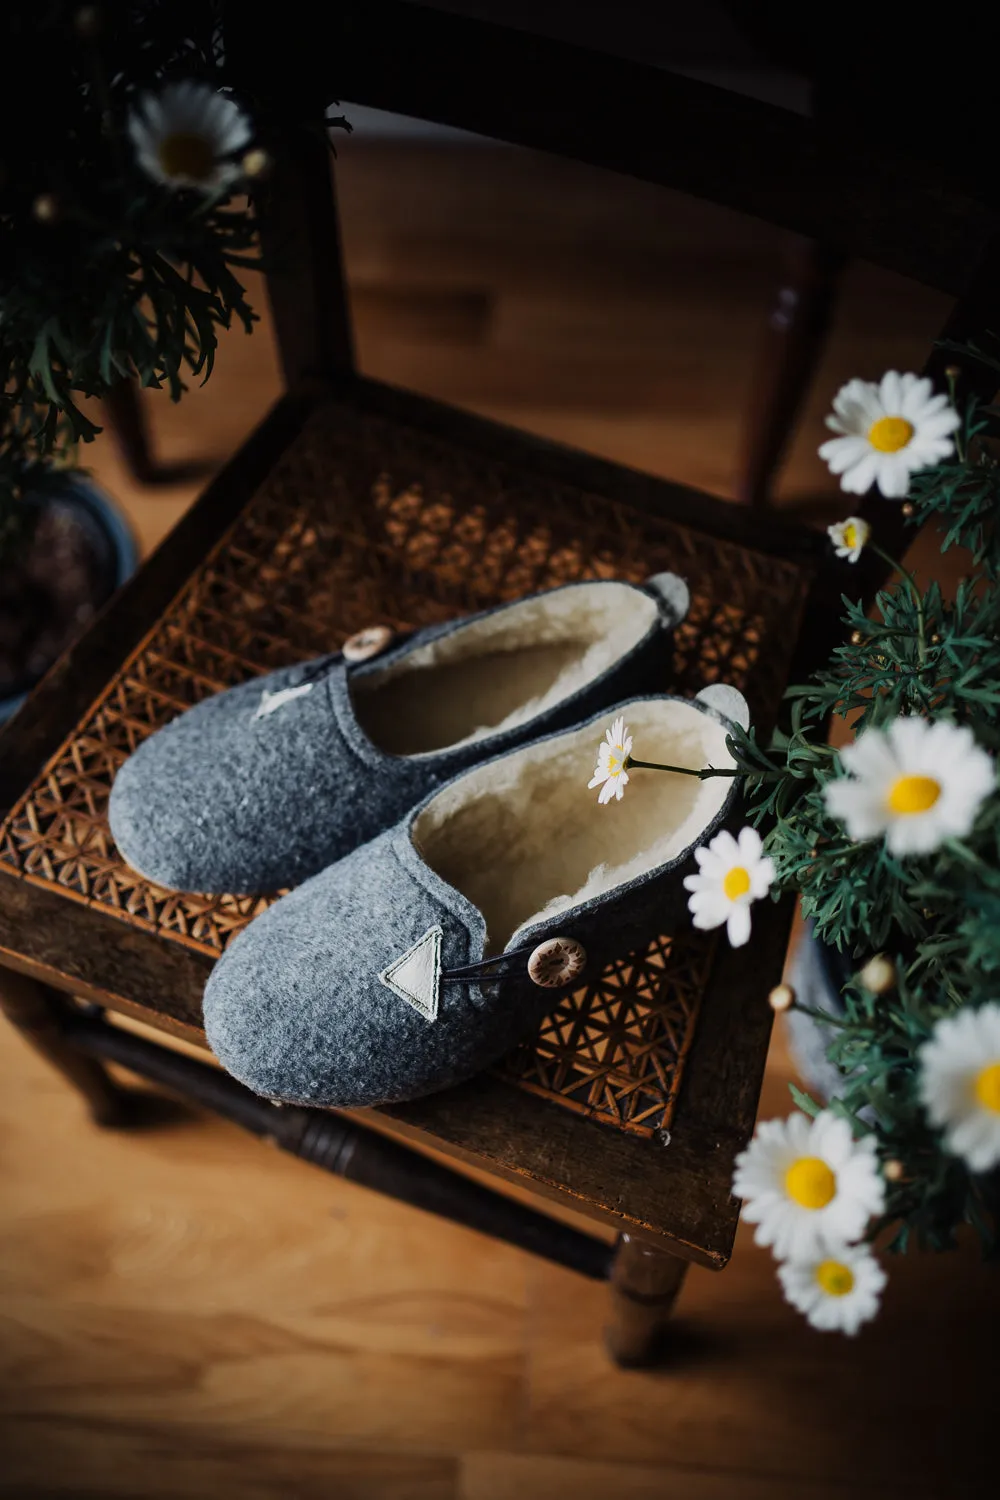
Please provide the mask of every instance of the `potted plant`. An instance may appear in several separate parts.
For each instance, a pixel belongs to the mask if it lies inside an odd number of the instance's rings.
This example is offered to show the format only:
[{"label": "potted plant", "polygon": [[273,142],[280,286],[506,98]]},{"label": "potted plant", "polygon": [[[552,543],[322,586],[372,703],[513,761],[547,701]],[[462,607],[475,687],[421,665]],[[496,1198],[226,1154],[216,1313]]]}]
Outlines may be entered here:
[{"label": "potted plant", "polygon": [[[811,926],[789,985],[774,990],[771,1004],[790,1013],[815,1094],[792,1089],[798,1109],[787,1119],[764,1122],[737,1161],[733,1187],[760,1242],[774,1249],[785,1294],[816,1326],[853,1333],[876,1313],[887,1272],[872,1243],[900,1252],[912,1244],[942,1250],[954,1246],[959,1226],[970,1225],[989,1254],[1000,1248],[1000,800],[997,794],[997,753],[1000,748],[1000,468],[989,441],[997,415],[974,399],[958,406],[953,368],[949,394],[933,392],[930,381],[890,372],[877,384],[853,380],[837,396],[829,423],[836,435],[820,449],[848,493],[865,494],[873,484],[901,503],[911,524],[938,523],[944,548],[965,546],[973,564],[950,601],[935,581],[924,589],[896,563],[898,582],[879,593],[872,614],[847,600],[843,641],[824,670],[789,691],[790,722],[766,744],[735,726],[728,742],[744,792],[747,825],[737,837],[725,831],[697,852],[698,872],[687,879],[693,923],[705,929],[725,924],[734,946],[748,940],[754,900],[796,891]],[[876,543],[865,521],[853,515],[829,530],[832,544],[850,564]],[[850,720],[856,738],[839,752],[827,743],[826,726],[832,713]],[[622,771],[647,775],[623,736]],[[980,351],[964,350],[963,358],[1000,365]],[[716,768],[690,767],[689,775],[721,774]]]},{"label": "potted plant", "polygon": [[137,564],[137,547],[128,525],[111,499],[77,472],[43,464],[19,461],[9,446],[0,457],[0,491],[6,503],[0,502],[0,725],[14,713],[30,689],[118,587],[126,581]]},{"label": "potted plant", "polygon": [[[128,381],[182,395],[185,377],[209,377],[219,331],[239,322],[249,332],[255,319],[239,279],[240,268],[255,263],[256,226],[248,193],[265,175],[270,161],[259,143],[261,109],[238,95],[228,76],[220,28],[221,0],[106,0],[101,6],[43,0],[3,7],[0,47],[19,88],[4,91],[0,107],[10,113],[3,139],[18,146],[4,153],[0,183],[0,715],[4,716],[135,565],[134,545],[112,503],[73,471],[77,450],[99,431],[82,404]],[[30,130],[19,117],[25,97],[32,101]]]}]

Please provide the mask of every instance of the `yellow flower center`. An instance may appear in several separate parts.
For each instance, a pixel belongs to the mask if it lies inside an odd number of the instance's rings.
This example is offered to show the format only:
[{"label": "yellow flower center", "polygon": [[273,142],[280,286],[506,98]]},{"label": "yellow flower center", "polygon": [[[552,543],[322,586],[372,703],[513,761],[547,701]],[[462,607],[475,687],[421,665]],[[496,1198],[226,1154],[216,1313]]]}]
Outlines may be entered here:
[{"label": "yellow flower center", "polygon": [[168,178],[184,177],[202,183],[209,178],[215,166],[215,156],[211,144],[203,137],[192,133],[177,132],[165,136],[157,147],[160,166]]},{"label": "yellow flower center", "polygon": [[1000,1115],[1000,1060],[983,1068],[976,1076],[974,1090],[977,1102],[984,1108]]},{"label": "yellow flower center", "polygon": [[846,546],[851,549],[855,548],[858,544],[858,535],[856,526],[852,523],[848,523],[844,525],[843,536],[843,541]]},{"label": "yellow flower center", "polygon": [[936,778],[920,775],[905,775],[896,779],[889,791],[887,800],[889,811],[899,815],[912,815],[926,812],[935,805],[941,795],[941,784]]},{"label": "yellow flower center", "polygon": [[869,443],[879,452],[893,453],[905,448],[914,435],[914,429],[911,423],[900,417],[885,416],[873,423],[868,434]]},{"label": "yellow flower center", "polygon": [[830,1296],[840,1297],[848,1294],[853,1290],[855,1282],[854,1274],[848,1265],[833,1259],[823,1260],[816,1268],[815,1279],[823,1291]]},{"label": "yellow flower center", "polygon": [[786,1170],[784,1181],[785,1189],[789,1197],[800,1206],[812,1210],[820,1209],[828,1205],[836,1194],[836,1176],[826,1162],[816,1157],[805,1157],[797,1160]]},{"label": "yellow flower center", "polygon": [[613,754],[609,754],[607,765],[609,775],[615,775],[619,773],[621,769],[621,765],[620,760]]},{"label": "yellow flower center", "polygon": [[726,874],[723,881],[723,890],[726,897],[731,901],[735,900],[744,895],[750,890],[751,882],[749,872],[743,867],[737,866],[730,869]]}]

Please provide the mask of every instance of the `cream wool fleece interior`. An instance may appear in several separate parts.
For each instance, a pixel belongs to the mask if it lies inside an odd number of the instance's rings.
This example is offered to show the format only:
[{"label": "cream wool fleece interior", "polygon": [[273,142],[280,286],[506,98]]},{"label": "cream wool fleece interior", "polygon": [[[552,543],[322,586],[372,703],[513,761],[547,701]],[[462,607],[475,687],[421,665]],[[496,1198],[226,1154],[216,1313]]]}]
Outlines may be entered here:
[{"label": "cream wool fleece interior", "polygon": [[389,668],[354,678],[351,688],[356,718],[369,739],[384,752],[400,756],[427,753],[461,745],[526,723],[598,677],[644,638],[659,616],[657,602],[645,592],[624,583],[606,582],[578,586],[536,596],[474,622],[414,651]]},{"label": "cream wool fleece interior", "polygon": [[[695,843],[721,809],[734,782],[728,776],[705,780],[659,771],[633,770],[622,800],[598,806],[598,791],[588,789],[606,721],[519,749],[498,762],[486,763],[442,790],[416,818],[412,840],[427,864],[478,907],[487,923],[487,953],[502,951],[520,928],[608,892],[668,862]],[[726,726],[688,702],[667,700],[643,700],[614,709],[614,717],[623,713],[637,758],[695,768],[734,766],[726,745]]]}]

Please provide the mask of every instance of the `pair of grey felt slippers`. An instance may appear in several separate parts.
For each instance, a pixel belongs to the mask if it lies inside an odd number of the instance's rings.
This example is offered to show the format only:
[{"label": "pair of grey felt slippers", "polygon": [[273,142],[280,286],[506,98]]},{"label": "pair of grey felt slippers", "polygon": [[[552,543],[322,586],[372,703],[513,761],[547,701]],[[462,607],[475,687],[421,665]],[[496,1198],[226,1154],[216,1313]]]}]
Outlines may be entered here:
[{"label": "pair of grey felt slippers", "polygon": [[634,778],[624,799],[609,811],[586,786],[610,717],[625,715],[643,759],[695,767],[732,765],[725,739],[734,719],[746,723],[746,704],[731,687],[706,687],[694,700],[642,694],[666,677],[671,633],[688,610],[687,586],[670,573],[638,586],[610,580],[573,584],[401,638],[379,625],[350,638],[340,653],[257,678],[198,704],[144,742],[118,773],[110,804],[111,831],[125,860],[156,884],[199,892],[248,893],[295,886],[240,933],[214,966],[204,997],[206,1036],[224,1067],[253,1090],[281,1102],[344,1107],[412,1099],[458,1083],[492,1063],[534,1028],[565,992],[597,978],[604,963],[685,919],[682,878],[693,866],[693,851],[727,816],[734,782],[657,773]]}]

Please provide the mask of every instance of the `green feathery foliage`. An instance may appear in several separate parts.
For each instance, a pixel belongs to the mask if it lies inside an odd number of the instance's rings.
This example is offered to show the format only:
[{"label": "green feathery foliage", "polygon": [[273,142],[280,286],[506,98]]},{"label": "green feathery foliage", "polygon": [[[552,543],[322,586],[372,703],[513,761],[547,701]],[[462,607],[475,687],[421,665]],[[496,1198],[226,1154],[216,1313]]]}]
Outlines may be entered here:
[{"label": "green feathery foliage", "polygon": [[[904,714],[967,725],[979,745],[997,757],[1000,744],[1000,468],[990,448],[994,415],[971,402],[952,459],[918,473],[912,485],[913,525],[937,524],[943,550],[957,545],[970,551],[970,572],[949,601],[935,582],[922,591],[908,574],[879,594],[871,615],[845,598],[845,641],[811,682],[790,689],[791,726],[762,747],[752,733],[739,733],[729,742],[744,773],[748,812],[761,829],[778,874],[772,894],[796,890],[817,937],[843,956],[842,1012],[816,1017],[829,1028],[829,1056],[844,1078],[832,1108],[847,1117],[859,1135],[875,1130],[882,1158],[902,1164],[887,1184],[887,1210],[872,1234],[892,1226],[892,1247],[903,1250],[911,1241],[940,1250],[953,1244],[958,1225],[973,1225],[988,1254],[1000,1254],[1000,1170],[978,1175],[944,1148],[941,1132],[931,1127],[919,1095],[919,1050],[941,1018],[998,998],[1000,963],[1000,797],[987,797],[967,838],[949,838],[933,853],[902,858],[890,854],[883,838],[855,842],[826,808],[824,790],[842,771],[838,754],[825,743],[826,726],[832,714],[850,719],[856,731],[879,730]],[[856,974],[866,960],[882,949],[893,956],[898,982],[890,994],[871,994]],[[813,1114],[819,1105],[795,1089],[796,1102]]]},{"label": "green feathery foliage", "polygon": [[95,6],[72,0],[12,0],[0,9],[0,63],[5,75],[0,97],[4,150],[0,173],[0,538],[18,531],[11,512],[40,463],[58,455],[61,443],[91,440],[99,429],[83,404],[126,378],[180,397],[188,380],[210,377],[220,332],[237,323],[249,332],[255,319],[240,278],[244,269],[257,264],[255,222],[244,179],[212,193],[165,185],[144,173],[128,135],[128,119],[138,102],[172,83],[201,83],[233,100],[268,142],[267,102],[241,96],[228,73],[221,32],[225,0],[106,0]]}]

